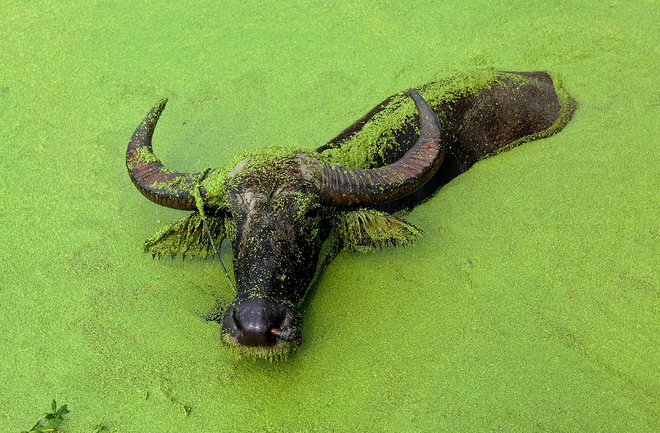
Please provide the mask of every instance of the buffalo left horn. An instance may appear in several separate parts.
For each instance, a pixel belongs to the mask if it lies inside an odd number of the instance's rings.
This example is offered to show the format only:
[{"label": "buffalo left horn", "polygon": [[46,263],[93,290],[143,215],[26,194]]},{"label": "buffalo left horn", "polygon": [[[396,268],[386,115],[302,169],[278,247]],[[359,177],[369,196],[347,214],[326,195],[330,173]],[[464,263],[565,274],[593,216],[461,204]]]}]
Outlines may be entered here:
[{"label": "buffalo left horn", "polygon": [[167,99],[163,99],[149,111],[145,118],[136,129],[128,145],[126,155],[126,164],[131,179],[138,190],[149,200],[166,207],[183,210],[196,210],[196,205],[193,191],[205,176],[206,172],[200,172],[191,174],[169,171],[153,153],[151,140],[159,118],[167,103]]},{"label": "buffalo left horn", "polygon": [[325,202],[338,206],[351,206],[370,205],[387,202],[401,198],[417,190],[433,176],[441,165],[445,151],[440,134],[440,126],[435,114],[428,104],[415,89],[409,89],[410,94],[416,105],[419,115],[421,128],[419,137],[415,144],[398,161],[381,167],[370,169],[347,168],[335,163],[326,163],[321,172],[321,194]]}]

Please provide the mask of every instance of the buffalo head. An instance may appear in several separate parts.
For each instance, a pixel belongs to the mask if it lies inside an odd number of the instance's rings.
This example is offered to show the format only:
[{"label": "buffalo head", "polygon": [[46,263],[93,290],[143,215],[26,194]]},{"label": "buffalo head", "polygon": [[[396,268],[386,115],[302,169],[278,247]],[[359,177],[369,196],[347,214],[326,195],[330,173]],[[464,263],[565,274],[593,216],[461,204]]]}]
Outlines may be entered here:
[{"label": "buffalo head", "polygon": [[205,235],[202,223],[206,220],[215,241],[219,243],[226,235],[232,242],[236,296],[224,315],[222,326],[223,342],[245,351],[257,354],[279,354],[287,352],[301,342],[301,319],[298,308],[321,263],[324,242],[337,233],[358,231],[353,238],[370,237],[374,243],[397,243],[397,237],[383,232],[382,227],[399,234],[401,239],[414,236],[415,228],[389,215],[363,209],[401,198],[415,191],[434,175],[443,160],[444,148],[440,139],[440,128],[434,112],[415,90],[409,90],[419,114],[419,134],[415,142],[403,156],[390,164],[370,169],[344,167],[306,150],[267,150],[242,156],[224,169],[209,169],[196,173],[180,173],[165,168],[152,151],[152,136],[166,101],[161,102],[151,110],[135,131],[127,149],[126,162],[131,179],[139,191],[150,200],[163,206],[194,212],[189,217],[165,230],[147,242],[147,249],[153,253],[209,255],[211,242]]}]

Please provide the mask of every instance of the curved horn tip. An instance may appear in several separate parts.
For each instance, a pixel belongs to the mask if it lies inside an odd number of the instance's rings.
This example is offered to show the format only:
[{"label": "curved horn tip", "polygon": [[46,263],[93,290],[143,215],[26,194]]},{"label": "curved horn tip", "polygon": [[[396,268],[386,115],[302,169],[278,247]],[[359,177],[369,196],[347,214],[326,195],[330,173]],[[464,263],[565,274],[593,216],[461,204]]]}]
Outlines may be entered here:
[{"label": "curved horn tip", "polygon": [[421,103],[422,104],[427,104],[423,97],[420,94],[416,89],[410,87],[409,92],[411,97],[419,108]]},{"label": "curved horn tip", "polygon": [[168,97],[164,97],[158,101],[153,107],[150,114],[151,116],[149,117],[159,117],[162,112],[164,109],[168,101]]},{"label": "curved horn tip", "polygon": [[167,103],[169,99],[168,97],[164,97],[160,99],[156,105],[160,108],[160,107],[164,107]]}]

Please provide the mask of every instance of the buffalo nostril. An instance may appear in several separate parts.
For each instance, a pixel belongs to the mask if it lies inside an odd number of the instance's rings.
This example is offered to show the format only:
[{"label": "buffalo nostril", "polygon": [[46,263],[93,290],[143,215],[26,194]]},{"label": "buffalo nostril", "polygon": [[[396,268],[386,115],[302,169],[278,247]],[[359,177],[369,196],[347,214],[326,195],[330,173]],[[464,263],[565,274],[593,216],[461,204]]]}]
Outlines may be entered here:
[{"label": "buffalo nostril", "polygon": [[236,326],[237,329],[242,330],[243,328],[242,324],[240,320],[236,309],[234,309],[232,313],[232,317]]},{"label": "buffalo nostril", "polygon": [[278,338],[282,335],[282,331],[280,329],[276,328],[271,328],[270,331],[271,334]]}]

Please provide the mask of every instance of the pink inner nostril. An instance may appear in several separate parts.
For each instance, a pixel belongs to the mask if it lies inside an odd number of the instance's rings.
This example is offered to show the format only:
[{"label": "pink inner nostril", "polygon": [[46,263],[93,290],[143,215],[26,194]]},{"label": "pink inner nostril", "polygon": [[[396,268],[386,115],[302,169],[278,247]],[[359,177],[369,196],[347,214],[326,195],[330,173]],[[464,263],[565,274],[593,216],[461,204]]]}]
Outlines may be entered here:
[{"label": "pink inner nostril", "polygon": [[282,335],[282,331],[280,329],[276,328],[271,328],[270,331],[271,334],[278,338]]}]

